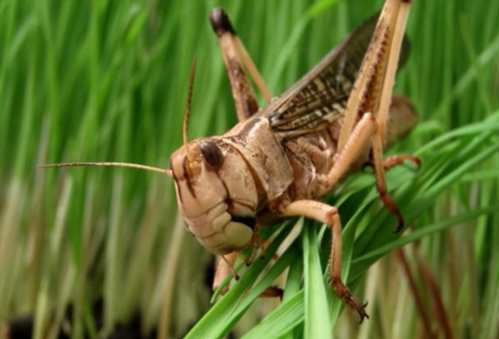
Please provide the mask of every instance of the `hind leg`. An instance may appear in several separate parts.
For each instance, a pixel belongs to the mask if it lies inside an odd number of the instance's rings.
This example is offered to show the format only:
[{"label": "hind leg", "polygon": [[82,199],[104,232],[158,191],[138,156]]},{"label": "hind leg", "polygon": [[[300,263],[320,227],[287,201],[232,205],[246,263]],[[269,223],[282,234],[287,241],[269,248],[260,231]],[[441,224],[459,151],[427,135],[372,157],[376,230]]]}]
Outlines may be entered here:
[{"label": "hind leg", "polygon": [[397,219],[398,223],[397,230],[401,230],[404,225],[403,217],[393,198],[388,194],[387,190],[383,160],[383,147],[385,143],[386,130],[395,79],[396,70],[398,66],[402,42],[411,1],[403,0],[387,0],[380,15],[379,19],[366,55],[364,59],[352,92],[349,97],[345,111],[345,117],[338,144],[340,153],[344,152],[348,144],[352,142],[352,134],[357,121],[368,112],[373,113],[376,121],[376,127],[373,132],[370,144],[376,179],[376,186],[380,197],[385,206]]},{"label": "hind leg", "polygon": [[246,74],[246,70],[253,79],[267,102],[271,100],[271,94],[261,75],[252,60],[243,44],[237,35],[226,13],[220,8],[216,8],[210,12],[210,21],[213,29],[217,36],[222,55],[227,71],[239,121],[243,121],[251,117],[259,109],[257,101],[249,80]]}]

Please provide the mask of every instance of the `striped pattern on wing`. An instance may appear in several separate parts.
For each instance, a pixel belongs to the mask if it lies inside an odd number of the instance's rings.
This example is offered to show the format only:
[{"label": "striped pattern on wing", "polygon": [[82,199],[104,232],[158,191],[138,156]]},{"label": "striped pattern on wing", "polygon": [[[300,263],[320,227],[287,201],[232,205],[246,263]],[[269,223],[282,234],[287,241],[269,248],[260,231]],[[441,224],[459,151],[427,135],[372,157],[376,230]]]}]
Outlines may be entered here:
[{"label": "striped pattern on wing", "polygon": [[[364,56],[366,52],[377,21],[377,16],[373,16],[357,28],[336,48],[332,51],[314,68],[297,83],[265,108],[262,113],[268,117],[273,131],[282,138],[287,139],[299,136],[319,130],[325,127],[341,117]],[[406,57],[408,42],[404,39],[403,53],[401,59],[401,65]]]}]

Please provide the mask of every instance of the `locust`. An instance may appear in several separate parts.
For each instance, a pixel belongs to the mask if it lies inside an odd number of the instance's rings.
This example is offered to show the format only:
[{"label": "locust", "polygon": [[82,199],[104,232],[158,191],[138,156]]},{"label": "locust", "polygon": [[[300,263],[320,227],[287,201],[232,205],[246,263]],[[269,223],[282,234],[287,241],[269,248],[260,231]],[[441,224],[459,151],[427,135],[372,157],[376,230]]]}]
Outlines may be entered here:
[{"label": "locust", "polygon": [[[206,249],[219,257],[215,285],[221,276],[231,271],[238,254],[243,250],[257,246],[259,230],[280,220],[293,217],[306,217],[328,225],[332,233],[332,240],[329,263],[331,286],[339,297],[359,314],[361,321],[368,316],[365,303],[359,303],[341,279],[342,227],[338,209],[319,200],[332,190],[349,174],[369,163],[373,168],[379,196],[384,205],[397,220],[397,230],[401,230],[404,225],[402,214],[387,190],[385,171],[409,161],[419,167],[420,159],[411,155],[400,155],[383,158],[384,149],[411,131],[419,118],[410,99],[392,95],[397,69],[406,57],[405,29],[411,5],[410,0],[386,0],[380,13],[362,24],[299,81],[277,98],[273,96],[225,12],[220,7],[212,10],[209,17],[218,40],[230,83],[239,122],[225,134],[189,140],[187,133],[195,70],[193,65],[183,121],[183,145],[171,155],[169,169],[139,164],[115,162],[81,162],[48,164],[43,167],[98,166],[128,167],[160,172],[174,179],[177,202],[187,228]],[[260,108],[250,77],[262,95],[267,105]]]}]

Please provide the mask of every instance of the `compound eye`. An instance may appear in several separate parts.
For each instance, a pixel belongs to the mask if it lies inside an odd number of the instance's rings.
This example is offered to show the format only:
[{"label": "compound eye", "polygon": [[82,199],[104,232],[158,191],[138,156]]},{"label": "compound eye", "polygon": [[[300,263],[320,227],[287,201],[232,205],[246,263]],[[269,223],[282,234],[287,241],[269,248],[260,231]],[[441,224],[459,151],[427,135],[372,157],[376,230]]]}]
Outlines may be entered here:
[{"label": "compound eye", "polygon": [[216,171],[222,167],[224,161],[224,157],[223,154],[219,148],[214,142],[210,141],[204,141],[200,143],[200,149],[203,156],[207,163],[211,169]]}]

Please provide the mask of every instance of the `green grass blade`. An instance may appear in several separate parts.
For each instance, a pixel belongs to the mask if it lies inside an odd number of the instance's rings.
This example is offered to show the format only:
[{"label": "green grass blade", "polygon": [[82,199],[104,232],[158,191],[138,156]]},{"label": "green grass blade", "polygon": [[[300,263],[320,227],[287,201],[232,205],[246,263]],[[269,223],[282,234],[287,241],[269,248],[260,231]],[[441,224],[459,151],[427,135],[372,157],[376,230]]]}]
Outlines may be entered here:
[{"label": "green grass blade", "polygon": [[330,337],[332,328],[327,295],[326,292],[327,285],[324,280],[318,250],[320,246],[317,235],[317,229],[312,221],[306,219],[304,226],[302,242],[303,248],[304,286],[304,296],[305,318],[304,339],[322,338],[326,338]]},{"label": "green grass blade", "polygon": [[282,231],[266,251],[265,256],[256,260],[242,276],[239,281],[234,284],[226,295],[211,308],[205,315],[189,332],[185,338],[218,338],[222,337],[229,332],[235,322],[241,316],[244,311],[259,295],[267,287],[277,276],[289,263],[291,255],[287,254],[279,259],[278,263],[274,264],[272,268],[259,284],[252,288],[247,296],[244,295],[255,282],[263,270],[270,261],[280,244],[286,236],[286,232]]},{"label": "green grass blade", "polygon": [[243,336],[242,339],[278,338],[285,335],[294,329],[299,324],[303,321],[304,313],[303,304],[304,306],[304,292],[300,292],[281,304],[269,314],[256,326]]}]

